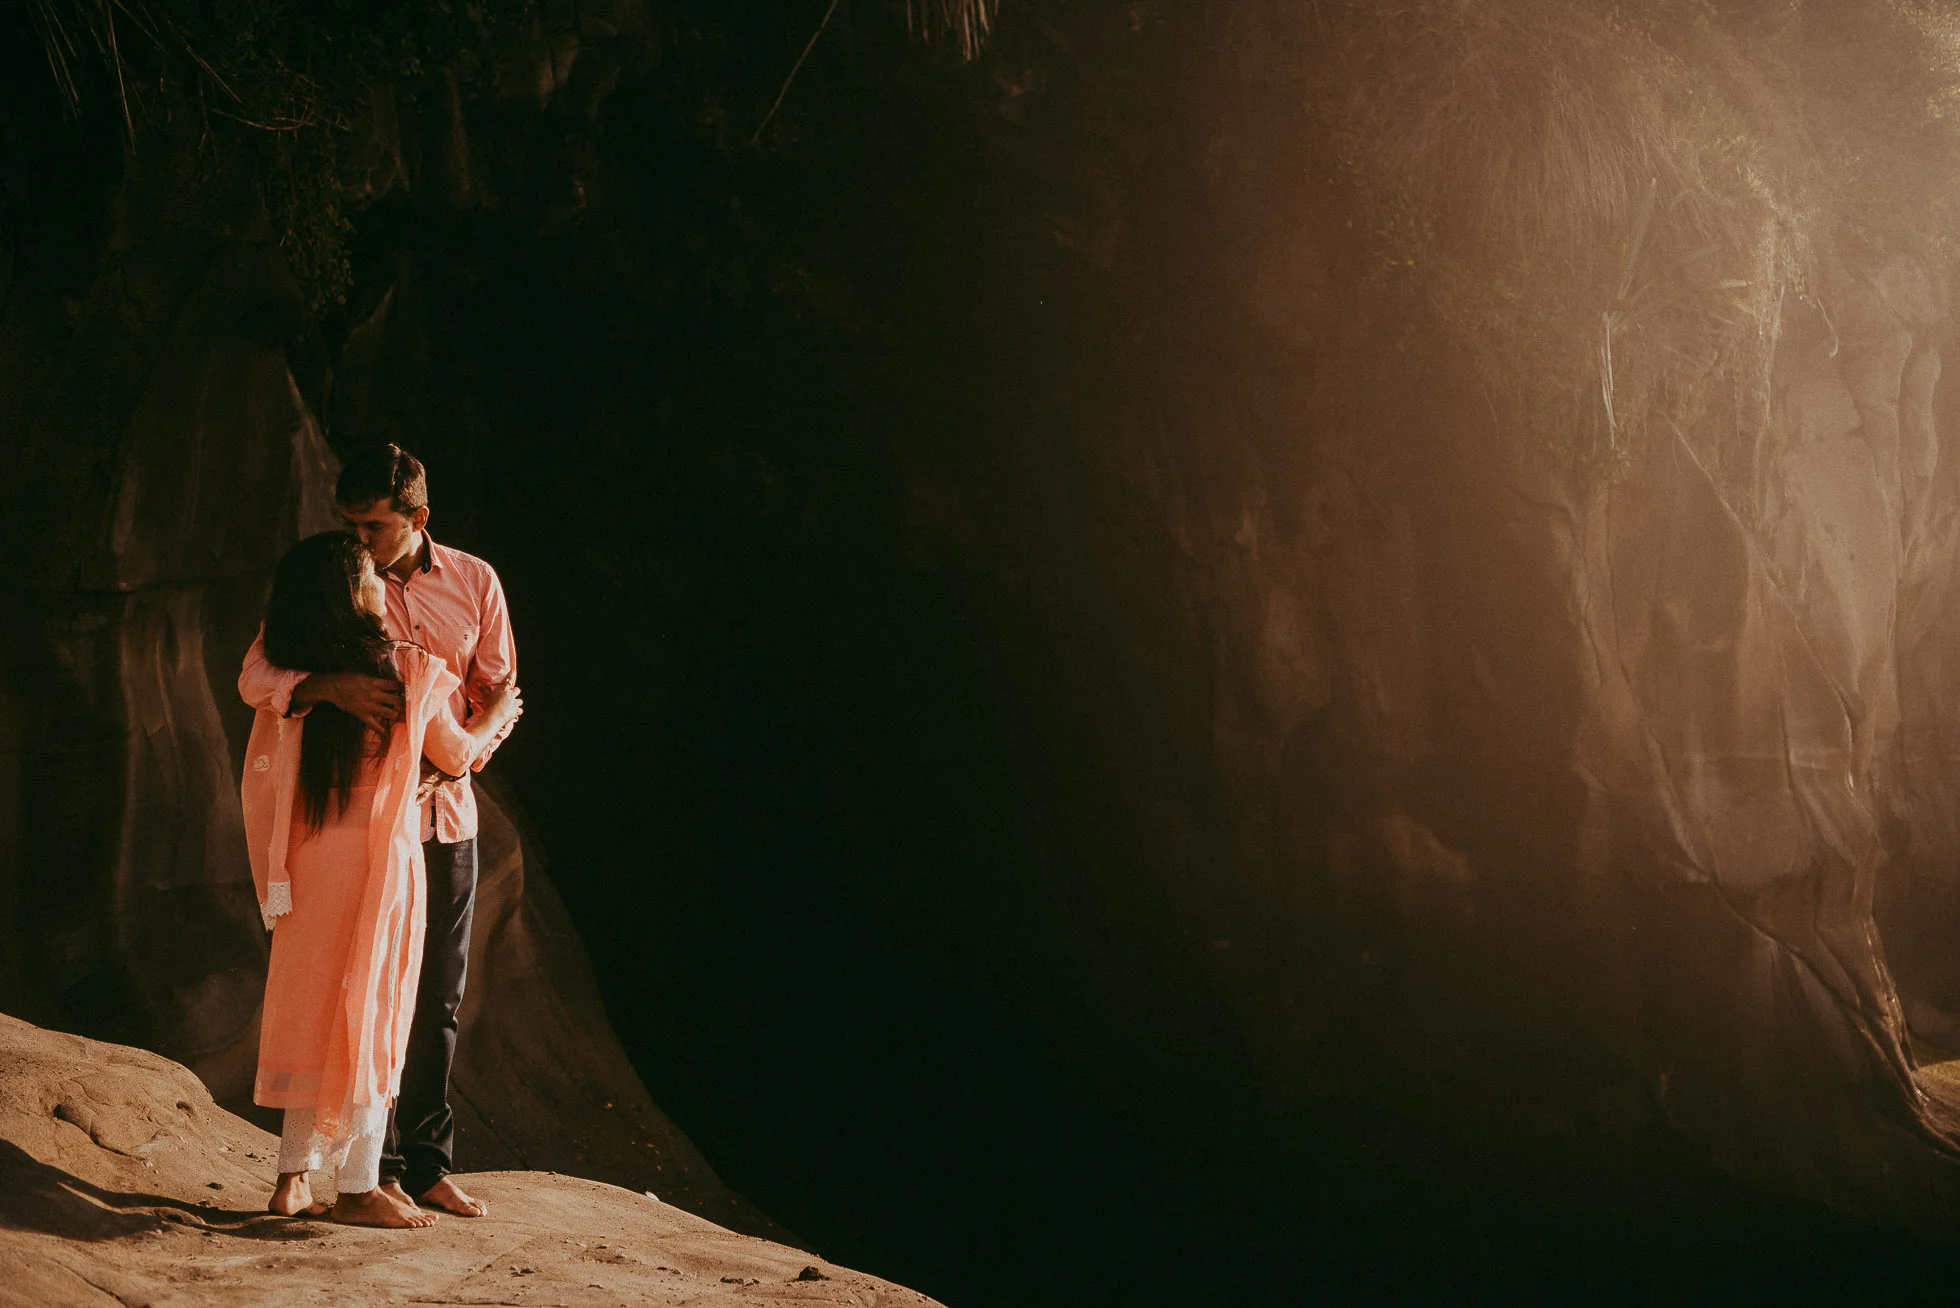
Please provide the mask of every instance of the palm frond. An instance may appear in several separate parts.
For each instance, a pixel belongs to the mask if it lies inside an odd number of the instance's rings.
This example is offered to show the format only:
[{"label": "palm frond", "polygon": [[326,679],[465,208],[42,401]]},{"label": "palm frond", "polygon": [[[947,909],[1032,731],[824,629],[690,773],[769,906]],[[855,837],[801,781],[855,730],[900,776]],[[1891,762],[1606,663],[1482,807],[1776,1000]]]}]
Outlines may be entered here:
[{"label": "palm frond", "polygon": [[37,34],[55,86],[72,111],[79,112],[82,100],[81,67],[86,54],[92,54],[114,78],[126,132],[132,144],[136,135],[135,118],[122,39],[122,27],[132,27],[160,50],[181,50],[203,67],[208,67],[175,23],[160,22],[145,0],[27,0],[28,21]]},{"label": "palm frond", "polygon": [[977,56],[989,33],[998,0],[907,0],[908,26],[912,33],[928,40],[950,37],[957,43],[963,58],[971,60]]}]

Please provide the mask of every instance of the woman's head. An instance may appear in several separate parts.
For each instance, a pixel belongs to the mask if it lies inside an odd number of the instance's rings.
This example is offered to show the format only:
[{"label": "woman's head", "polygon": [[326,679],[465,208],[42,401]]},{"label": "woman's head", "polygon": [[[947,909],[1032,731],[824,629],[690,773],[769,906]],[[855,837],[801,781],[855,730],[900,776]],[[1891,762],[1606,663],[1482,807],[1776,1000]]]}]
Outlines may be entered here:
[{"label": "woman's head", "polygon": [[310,672],[364,670],[372,664],[376,645],[387,640],[380,619],[384,596],[368,550],[355,536],[342,532],[326,532],[302,539],[288,551],[277,566],[266,616],[264,644],[267,659],[276,666]]},{"label": "woman's head", "polygon": [[[267,659],[275,666],[313,674],[358,673],[373,676],[387,675],[387,637],[382,621],[386,597],[367,548],[353,535],[330,531],[301,540],[282,558],[276,570],[264,626],[263,645]],[[301,743],[298,791],[307,825],[318,830],[331,810],[342,808],[358,774],[367,741],[363,723],[330,703],[319,702],[309,712]]]}]

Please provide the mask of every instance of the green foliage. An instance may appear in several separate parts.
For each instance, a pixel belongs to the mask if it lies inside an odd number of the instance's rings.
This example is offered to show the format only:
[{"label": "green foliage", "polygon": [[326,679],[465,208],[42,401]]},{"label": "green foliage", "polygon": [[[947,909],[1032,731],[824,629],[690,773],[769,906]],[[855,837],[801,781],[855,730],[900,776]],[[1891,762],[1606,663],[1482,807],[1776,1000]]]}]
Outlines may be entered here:
[{"label": "green foliage", "polygon": [[381,99],[411,106],[440,80],[467,95],[491,88],[496,77],[491,52],[500,36],[530,24],[541,0],[117,0],[24,0],[27,14],[44,46],[56,84],[79,109],[89,58],[100,64],[119,97],[132,148],[140,151],[146,125],[167,119],[177,105],[196,106],[214,135],[224,133],[257,160],[268,215],[314,313],[343,298],[350,283],[350,197],[340,165],[354,134],[376,130],[374,107]]},{"label": "green foliage", "polygon": [[465,91],[481,89],[495,79],[487,55],[499,31],[529,18],[533,0],[403,0],[375,3],[364,0],[206,0],[189,14],[197,32],[192,48],[203,74],[233,106],[221,111],[247,127],[270,135],[264,181],[268,212],[313,313],[342,300],[351,282],[349,197],[339,162],[351,134],[375,129],[371,107],[384,95],[411,106],[436,77],[453,77]]},{"label": "green foliage", "polygon": [[318,314],[330,304],[343,302],[354,278],[348,245],[355,228],[344,210],[347,194],[337,168],[338,128],[311,126],[288,132],[276,150],[265,180],[266,205],[290,268],[305,293],[309,314]]},{"label": "green foliage", "polygon": [[408,87],[427,72],[457,68],[466,77],[481,68],[481,56],[496,24],[526,16],[532,7],[517,0],[467,4],[444,0],[313,0],[306,4],[283,0],[209,0],[206,30],[224,41],[219,68],[228,67],[287,92],[305,82],[322,89],[376,81],[397,81]]},{"label": "green foliage", "polygon": [[[364,188],[351,174],[385,124],[412,119],[420,102],[471,98],[497,90],[499,56],[580,30],[580,9],[541,0],[0,0],[0,17],[18,9],[42,42],[55,83],[78,109],[98,70],[120,105],[131,147],[140,150],[145,129],[187,107],[253,157],[271,224],[314,314],[343,299],[351,283],[349,244]],[[966,59],[976,55],[986,38],[998,0],[905,0],[904,11],[909,28],[924,40],[949,40]]]}]

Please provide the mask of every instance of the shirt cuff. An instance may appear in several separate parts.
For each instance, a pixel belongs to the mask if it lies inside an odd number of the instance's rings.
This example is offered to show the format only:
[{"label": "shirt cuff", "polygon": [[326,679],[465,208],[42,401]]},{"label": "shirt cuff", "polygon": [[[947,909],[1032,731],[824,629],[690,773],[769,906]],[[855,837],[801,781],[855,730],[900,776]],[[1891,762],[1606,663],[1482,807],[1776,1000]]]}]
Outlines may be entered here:
[{"label": "shirt cuff", "polygon": [[298,687],[308,676],[305,672],[281,671],[273,686],[273,709],[280,717],[304,717],[310,710],[310,706],[293,707],[291,700]]}]

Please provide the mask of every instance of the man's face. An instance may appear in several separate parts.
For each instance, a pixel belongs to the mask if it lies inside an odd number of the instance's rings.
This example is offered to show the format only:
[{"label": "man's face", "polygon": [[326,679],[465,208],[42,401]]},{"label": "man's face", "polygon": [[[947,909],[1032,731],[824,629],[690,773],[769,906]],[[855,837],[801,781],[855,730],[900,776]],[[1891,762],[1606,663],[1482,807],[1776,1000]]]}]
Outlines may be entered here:
[{"label": "man's face", "polygon": [[425,506],[407,515],[397,510],[392,499],[382,499],[363,506],[340,504],[338,510],[348,529],[368,547],[377,569],[386,570],[403,561],[411,552],[416,534],[427,523],[428,511]]}]

